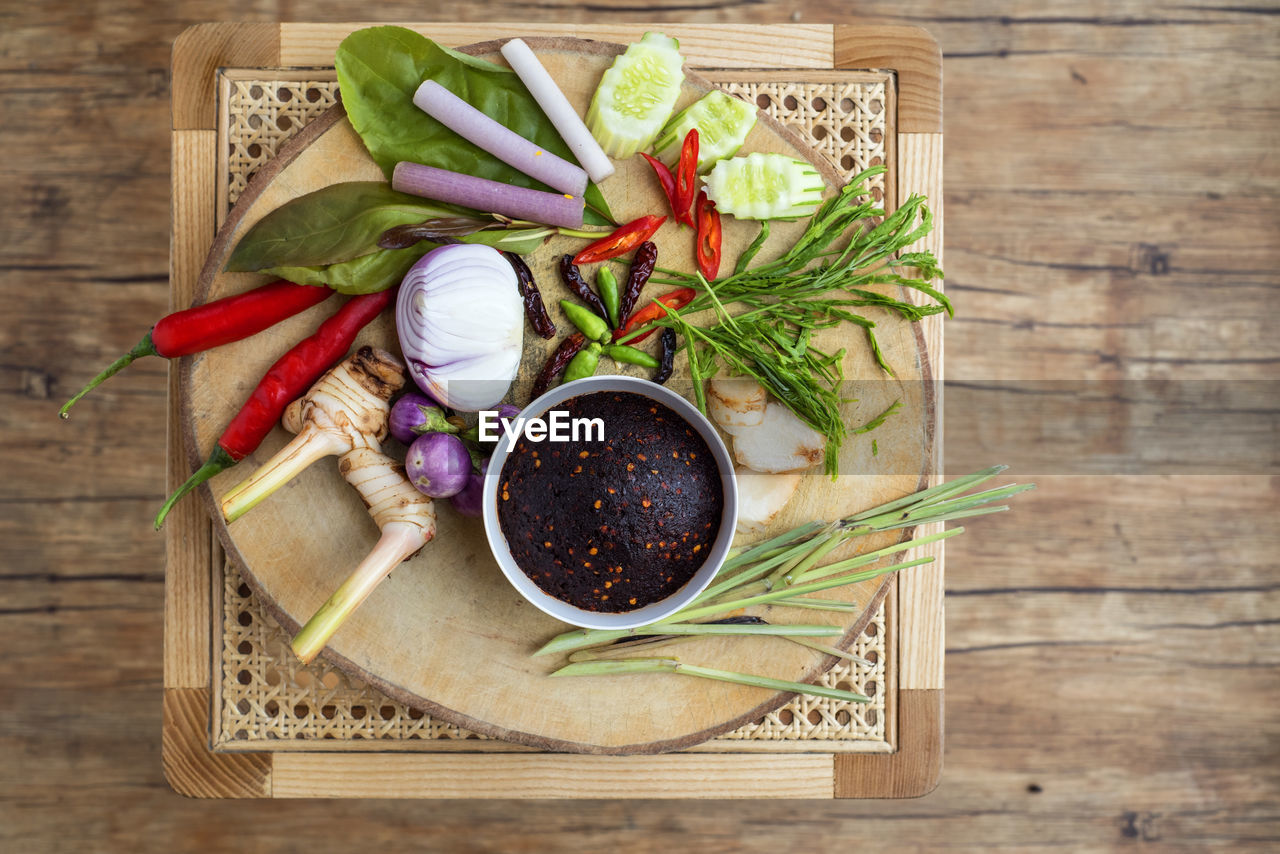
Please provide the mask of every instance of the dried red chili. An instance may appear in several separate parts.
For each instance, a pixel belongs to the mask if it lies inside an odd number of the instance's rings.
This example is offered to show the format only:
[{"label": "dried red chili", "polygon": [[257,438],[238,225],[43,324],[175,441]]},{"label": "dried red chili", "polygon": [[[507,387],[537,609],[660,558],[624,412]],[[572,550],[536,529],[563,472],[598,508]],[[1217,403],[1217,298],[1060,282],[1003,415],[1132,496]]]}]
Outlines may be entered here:
[{"label": "dried red chili", "polygon": [[647,241],[666,220],[666,216],[645,215],[622,226],[607,236],[590,244],[581,250],[572,260],[576,264],[596,263],[623,255]]},{"label": "dried red chili", "polygon": [[644,242],[637,251],[629,270],[626,286],[620,297],[619,314],[621,318],[628,317],[638,302],[639,297],[643,289],[648,282],[656,266],[657,256],[657,246],[651,242]]},{"label": "dried red chili", "polygon": [[565,338],[547,360],[535,380],[532,392],[532,397],[537,398],[547,391],[557,376],[566,368],[569,363],[587,343],[587,337],[580,332],[575,332]]},{"label": "dried red chili", "polygon": [[565,254],[561,259],[559,266],[559,271],[564,284],[591,308],[601,318],[608,322],[608,315],[605,307],[599,296],[592,290],[582,275],[572,256]]},{"label": "dried red chili", "polygon": [[159,529],[168,513],[180,498],[202,483],[234,465],[254,451],[280,419],[286,407],[310,388],[330,367],[347,354],[357,334],[393,300],[396,288],[354,297],[319,327],[315,333],[297,344],[270,367],[246,402],[224,431],[209,458],[167,501],[156,518],[155,527]]},{"label": "dried red chili", "polygon": [[67,419],[70,407],[91,390],[138,358],[149,356],[175,358],[196,353],[249,337],[330,297],[334,292],[327,287],[296,284],[281,280],[244,292],[170,314],[158,321],[134,348],[103,371],[61,408],[59,415]]},{"label": "dried red chili", "polygon": [[[632,332],[667,315],[666,308],[682,309],[693,300],[698,292],[692,288],[680,288],[656,298],[656,302],[650,302],[632,315],[620,330],[615,331],[614,336],[615,341],[625,337]],[[625,342],[634,345],[644,341],[655,330],[651,329],[636,337]]]},{"label": "dried red chili", "polygon": [[696,128],[692,128],[686,135],[674,174],[676,191],[674,203],[677,218],[684,217],[683,222],[692,226],[694,222],[690,215],[690,210],[694,201],[696,189],[696,179],[699,145],[699,136]]},{"label": "dried red chili", "polygon": [[661,346],[659,368],[652,381],[660,385],[669,380],[672,375],[677,342],[675,331],[669,327],[665,327],[662,332],[660,339]]},{"label": "dried red chili", "polygon": [[676,189],[676,180],[670,169],[661,161],[645,153],[640,153],[654,170],[666,196],[673,215],[677,222],[693,227],[694,224],[689,215],[688,206],[681,212],[678,202],[678,195]]},{"label": "dried red chili", "polygon": [[714,202],[710,201],[705,191],[699,191],[695,207],[696,231],[696,244],[695,251],[698,268],[707,282],[716,279],[721,260],[721,248],[722,236],[720,216]]},{"label": "dried red chili", "polygon": [[555,338],[556,328],[546,309],[539,289],[527,264],[519,255],[509,252],[503,252],[517,276],[518,291],[522,299],[527,318],[536,333],[545,339]]}]

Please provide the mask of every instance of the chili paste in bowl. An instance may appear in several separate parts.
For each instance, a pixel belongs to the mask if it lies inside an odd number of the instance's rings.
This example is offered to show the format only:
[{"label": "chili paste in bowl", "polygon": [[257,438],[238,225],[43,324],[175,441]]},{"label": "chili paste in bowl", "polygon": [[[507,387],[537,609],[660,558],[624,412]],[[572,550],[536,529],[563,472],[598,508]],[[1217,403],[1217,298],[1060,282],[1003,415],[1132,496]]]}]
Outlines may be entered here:
[{"label": "chili paste in bowl", "polygon": [[[600,377],[573,382],[552,391],[522,411],[529,423],[537,419],[553,428],[507,434],[490,464],[485,493],[485,523],[491,546],[507,578],[534,604],[565,622],[596,628],[628,628],[660,620],[689,603],[710,582],[729,548],[736,522],[736,494],[729,455],[712,427],[687,401],[665,388],[631,377]],[[553,441],[557,419],[561,441]]]}]

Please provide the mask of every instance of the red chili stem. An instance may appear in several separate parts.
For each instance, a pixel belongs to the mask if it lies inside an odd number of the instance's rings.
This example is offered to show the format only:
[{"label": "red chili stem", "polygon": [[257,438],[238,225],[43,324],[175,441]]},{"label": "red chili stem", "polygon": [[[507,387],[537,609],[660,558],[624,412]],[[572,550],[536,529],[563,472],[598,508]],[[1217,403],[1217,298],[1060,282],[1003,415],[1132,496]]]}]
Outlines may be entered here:
[{"label": "red chili stem", "polygon": [[218,440],[210,458],[165,502],[154,523],[158,531],[171,508],[191,490],[237,463],[256,449],[281,417],[288,404],[303,394],[334,364],[346,355],[359,332],[393,300],[396,290],[392,288],[376,293],[353,297],[339,311],[322,323],[315,333],[297,344],[272,365]]},{"label": "red chili stem", "polygon": [[327,287],[300,285],[281,280],[254,289],[170,314],[160,320],[130,351],[107,367],[60,409],[59,416],[68,419],[70,407],[90,391],[137,359],[148,356],[175,358],[199,352],[246,338],[323,301],[334,293]]},{"label": "red chili stem", "polygon": [[699,136],[696,128],[692,128],[686,135],[674,175],[676,195],[674,207],[677,220],[693,227],[694,222],[689,212],[694,201],[696,189],[696,177],[699,143]]},{"label": "red chili stem", "polygon": [[573,263],[578,264],[596,263],[623,255],[647,241],[666,220],[666,216],[646,215],[624,225],[605,237],[586,246],[573,258]]},{"label": "red chili stem", "polygon": [[696,243],[695,250],[697,265],[704,278],[709,282],[716,278],[721,260],[721,248],[722,236],[720,215],[713,202],[709,200],[705,191],[699,191],[695,205],[696,229]]}]

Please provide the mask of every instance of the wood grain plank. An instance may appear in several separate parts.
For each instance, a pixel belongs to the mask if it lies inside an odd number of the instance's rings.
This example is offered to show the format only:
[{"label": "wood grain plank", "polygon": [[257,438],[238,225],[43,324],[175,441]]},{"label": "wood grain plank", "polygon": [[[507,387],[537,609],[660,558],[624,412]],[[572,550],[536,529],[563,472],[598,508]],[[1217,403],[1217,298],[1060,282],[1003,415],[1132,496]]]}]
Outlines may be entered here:
[{"label": "wood grain plank", "polygon": [[[899,637],[898,676],[900,690],[941,689],[944,685],[945,612],[943,595],[945,584],[945,543],[939,542],[911,551],[909,558],[934,557],[935,563],[906,570],[898,578]],[[910,249],[926,249],[933,252],[945,268],[943,222],[943,134],[899,132],[897,138],[899,180],[897,190],[899,206],[914,194],[926,195],[935,218],[933,231]],[[931,365],[938,417],[934,448],[934,473],[930,483],[941,483],[944,458],[945,410],[942,389],[944,375],[944,319],[936,315],[921,321],[921,327]],[[926,536],[942,531],[944,524],[921,526],[917,535]],[[901,126],[903,104],[902,81],[899,75],[899,122]]]},{"label": "wood grain plank", "polygon": [[897,752],[887,755],[844,755],[835,757],[835,798],[914,798],[927,794],[937,786],[942,772],[943,740],[943,692],[939,689],[903,689],[898,694]]},{"label": "wood grain plank", "polygon": [[179,35],[173,44],[172,79],[172,126],[174,130],[213,130],[216,126],[217,107],[216,88],[216,70],[222,66],[272,67],[280,64],[280,27],[274,24],[226,23],[209,23],[192,26]]},{"label": "wood grain plank", "polygon": [[[211,604],[208,574],[212,559],[209,522],[202,505],[193,496],[177,505],[168,517],[166,538],[165,683],[168,688],[204,688],[209,685],[211,648],[209,621]],[[189,305],[214,231],[214,191],[216,131],[209,130],[174,131],[172,141],[173,173],[173,229],[171,298],[175,307]],[[180,400],[179,371],[173,364],[169,377],[168,460],[167,491],[176,490],[190,474],[177,408]]]},{"label": "wood grain plank", "polygon": [[511,798],[724,798],[729,797],[830,798],[832,794],[832,756],[819,755],[764,756],[672,755],[649,757],[595,757],[554,755],[487,755],[482,758],[453,755],[394,755],[294,754],[275,755],[272,776],[273,797]]},{"label": "wood grain plank", "polygon": [[[734,68],[830,68],[832,63],[832,26],[823,24],[779,25],[673,23],[661,25],[662,31],[679,40],[682,54],[690,66]],[[638,40],[646,30],[655,28],[656,24],[589,24],[494,22],[467,23],[404,24],[431,38],[451,47],[490,40],[498,34],[513,33],[532,36],[565,36],[626,43]],[[366,23],[323,24],[290,24],[281,25],[280,55],[282,64],[289,66],[331,66],[337,46],[349,32],[371,25]]]},{"label": "wood grain plank", "polygon": [[838,68],[878,68],[895,70],[897,78],[897,127],[899,133],[942,133],[942,52],[937,42],[929,32],[919,27],[878,25],[840,24],[834,28],[834,66]]},{"label": "wood grain plank", "polygon": [[209,691],[203,688],[167,688],[164,693],[164,713],[162,758],[165,777],[175,792],[188,797],[215,798],[270,797],[272,759],[269,754],[213,754],[208,747]]}]

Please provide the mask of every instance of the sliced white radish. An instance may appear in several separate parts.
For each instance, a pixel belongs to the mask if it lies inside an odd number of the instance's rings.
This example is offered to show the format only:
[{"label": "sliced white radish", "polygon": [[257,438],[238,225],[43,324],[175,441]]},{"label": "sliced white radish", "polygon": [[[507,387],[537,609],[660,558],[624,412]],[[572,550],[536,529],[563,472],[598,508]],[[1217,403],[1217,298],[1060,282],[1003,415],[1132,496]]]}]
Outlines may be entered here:
[{"label": "sliced white radish", "polygon": [[762,534],[798,489],[802,475],[793,473],[773,474],[759,473],[740,467],[735,470],[738,493],[738,513],[737,532],[748,535]]},{"label": "sliced white radish", "polygon": [[714,378],[708,383],[707,394],[708,413],[715,423],[727,432],[733,435],[740,428],[758,425],[763,421],[767,402],[767,391],[754,379],[743,377],[739,378]]},{"label": "sliced white radish", "polygon": [[782,404],[769,402],[760,424],[749,427],[736,428],[734,432],[734,455],[738,463],[757,472],[774,473],[794,471],[810,468],[823,460],[826,441],[824,436],[801,420]]}]

